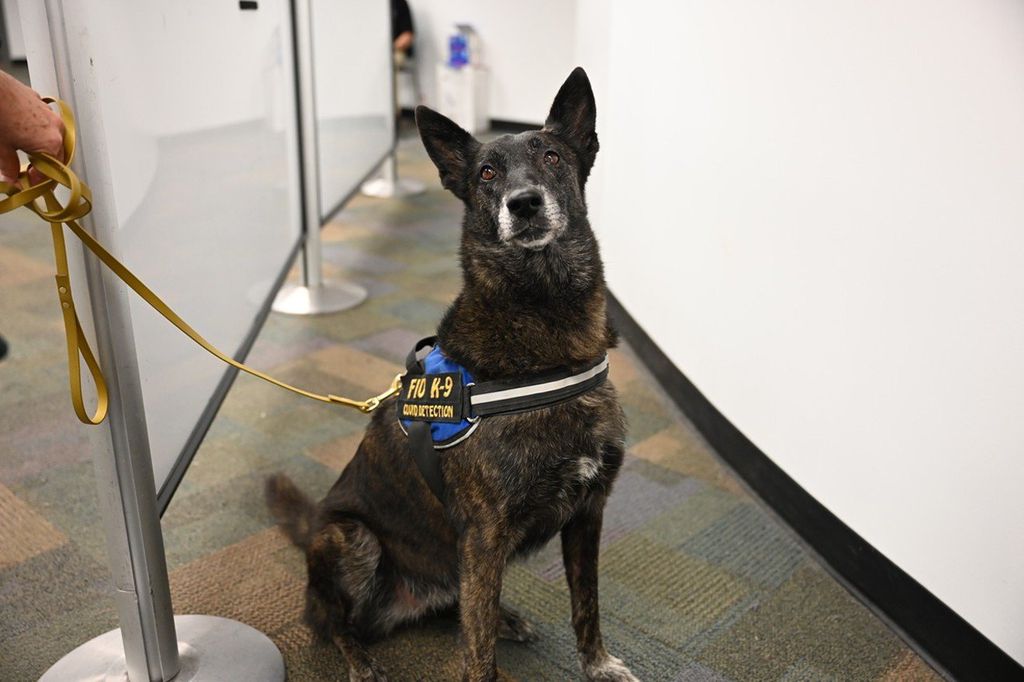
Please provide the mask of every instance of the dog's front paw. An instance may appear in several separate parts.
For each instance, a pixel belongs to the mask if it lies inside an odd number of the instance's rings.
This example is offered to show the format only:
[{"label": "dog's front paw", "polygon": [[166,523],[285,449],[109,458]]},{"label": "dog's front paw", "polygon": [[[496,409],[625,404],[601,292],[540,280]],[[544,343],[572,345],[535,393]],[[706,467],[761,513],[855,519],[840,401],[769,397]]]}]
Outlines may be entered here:
[{"label": "dog's front paw", "polygon": [[499,618],[498,637],[502,639],[520,642],[531,642],[537,639],[533,626],[525,619],[514,611],[502,606]]},{"label": "dog's front paw", "polygon": [[349,682],[388,682],[388,678],[383,668],[374,661],[370,660],[367,665],[356,668],[351,666],[349,669]]},{"label": "dog's front paw", "polygon": [[622,660],[605,653],[603,656],[591,661],[582,661],[582,668],[587,680],[591,682],[639,682],[638,678],[634,676]]}]

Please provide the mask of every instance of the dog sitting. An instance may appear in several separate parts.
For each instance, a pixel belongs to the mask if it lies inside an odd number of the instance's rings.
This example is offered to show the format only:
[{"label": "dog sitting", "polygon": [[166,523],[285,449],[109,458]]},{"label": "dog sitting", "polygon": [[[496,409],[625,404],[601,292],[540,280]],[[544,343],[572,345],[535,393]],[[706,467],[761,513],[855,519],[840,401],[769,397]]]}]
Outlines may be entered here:
[{"label": "dog sitting", "polygon": [[[432,491],[410,453],[410,443],[391,400],[375,412],[356,454],[322,502],[316,506],[282,474],[267,480],[267,503],[288,536],[306,552],[308,571],[306,620],[319,637],[336,645],[346,657],[352,680],[384,680],[384,669],[366,650],[365,643],[388,633],[398,624],[458,606],[464,680],[496,680],[496,637],[532,640],[533,630],[523,619],[500,604],[502,577],[508,561],[534,552],[560,533],[579,659],[587,680],[636,680],[625,665],[607,652],[600,632],[598,601],[598,555],[604,505],[624,456],[625,420],[611,382],[604,382],[586,392],[542,408],[481,418],[469,438],[440,453],[441,496]],[[443,184],[466,205],[460,246],[464,287],[444,316],[436,333],[443,355],[483,382],[542,374],[554,368],[576,369],[594,364],[617,340],[606,318],[605,282],[598,246],[587,219],[583,189],[598,150],[595,101],[586,72],[577,67],[559,90],[543,129],[481,143],[444,116],[420,105],[415,112],[421,138]]]}]

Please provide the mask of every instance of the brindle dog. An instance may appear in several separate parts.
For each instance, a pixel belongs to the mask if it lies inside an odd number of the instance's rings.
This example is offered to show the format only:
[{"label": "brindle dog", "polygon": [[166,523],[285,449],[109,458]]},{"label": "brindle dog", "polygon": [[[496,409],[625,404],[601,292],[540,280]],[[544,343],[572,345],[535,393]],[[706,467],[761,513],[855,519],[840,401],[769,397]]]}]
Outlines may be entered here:
[{"label": "brindle dog", "polygon": [[[464,680],[495,680],[497,636],[526,642],[534,637],[530,624],[500,604],[502,577],[509,560],[531,553],[560,533],[579,658],[587,680],[636,680],[625,665],[606,651],[600,631],[598,601],[598,555],[603,509],[624,454],[625,421],[614,387],[608,382],[566,402],[529,412],[485,417],[469,440],[441,453],[445,494],[442,502],[431,493],[415,464],[391,401],[375,412],[355,456],[320,505],[315,505],[281,474],[267,481],[268,505],[292,540],[307,552],[308,572],[306,619],[318,636],[337,645],[347,659],[352,680],[383,680],[386,675],[363,645],[406,621],[457,606],[461,622]],[[561,367],[580,368],[602,357],[617,339],[606,318],[605,284],[598,246],[587,219],[583,188],[598,151],[593,92],[584,70],[576,68],[558,92],[543,129],[481,143],[450,120],[424,106],[417,107],[416,118],[423,143],[439,171],[442,184],[466,204],[460,250],[464,287],[439,324],[439,343],[448,356],[468,369],[478,381],[522,377]]]}]

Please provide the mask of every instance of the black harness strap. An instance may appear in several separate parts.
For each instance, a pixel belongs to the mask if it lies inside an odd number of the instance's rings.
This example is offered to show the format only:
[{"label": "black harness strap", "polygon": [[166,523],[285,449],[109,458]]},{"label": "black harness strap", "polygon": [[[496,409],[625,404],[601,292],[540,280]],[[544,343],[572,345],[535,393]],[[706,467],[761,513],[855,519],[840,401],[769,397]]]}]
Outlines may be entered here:
[{"label": "black harness strap", "polygon": [[406,428],[409,441],[409,446],[415,462],[425,482],[433,493],[439,500],[443,501],[445,488],[441,468],[440,454],[433,446],[429,423],[416,421]]},{"label": "black harness strap", "polygon": [[[419,421],[412,421],[408,427],[403,427],[407,434],[411,453],[423,479],[436,497],[443,502],[444,488],[439,453],[434,449],[429,422]],[[437,336],[432,336],[420,340],[408,354],[406,360],[406,377],[425,376],[425,369],[422,362],[417,356],[420,350],[436,345]]]},{"label": "black harness strap", "polygon": [[437,336],[431,336],[422,339],[417,342],[406,358],[406,367],[407,371],[416,374],[423,374],[425,370],[422,361],[419,360],[417,356],[420,350],[436,345],[437,340]]}]

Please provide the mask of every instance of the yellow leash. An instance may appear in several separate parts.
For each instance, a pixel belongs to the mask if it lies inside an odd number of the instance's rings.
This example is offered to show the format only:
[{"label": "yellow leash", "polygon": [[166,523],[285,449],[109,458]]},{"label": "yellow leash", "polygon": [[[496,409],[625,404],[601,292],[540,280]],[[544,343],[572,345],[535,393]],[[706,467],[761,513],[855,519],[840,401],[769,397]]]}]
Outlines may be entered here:
[{"label": "yellow leash", "polygon": [[[355,408],[364,413],[373,412],[385,399],[399,392],[402,374],[396,376],[388,390],[379,395],[360,401],[330,394],[323,395],[295,387],[236,361],[211,344],[178,315],[144,283],[114,257],[76,222],[91,211],[91,191],[70,168],[76,150],[76,134],[73,114],[63,101],[44,98],[47,103],[57,102],[65,128],[64,153],[66,164],[45,153],[29,153],[30,164],[47,179],[34,186],[29,186],[27,169],[21,171],[18,184],[0,183],[0,192],[7,195],[0,203],[0,214],[25,206],[50,224],[55,256],[57,290],[62,309],[67,345],[71,399],[76,414],[83,423],[96,425],[104,420],[108,407],[108,392],[103,374],[83,332],[73,301],[63,230],[65,224],[102,263],[156,311],[201,347],[222,361],[244,372],[311,399]],[[95,411],[91,416],[87,412],[82,394],[79,355],[84,359],[96,387],[98,399]],[[53,193],[59,185],[69,189],[68,201],[63,206]]]}]

